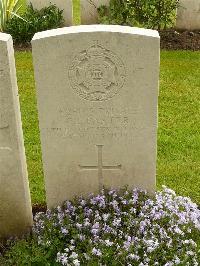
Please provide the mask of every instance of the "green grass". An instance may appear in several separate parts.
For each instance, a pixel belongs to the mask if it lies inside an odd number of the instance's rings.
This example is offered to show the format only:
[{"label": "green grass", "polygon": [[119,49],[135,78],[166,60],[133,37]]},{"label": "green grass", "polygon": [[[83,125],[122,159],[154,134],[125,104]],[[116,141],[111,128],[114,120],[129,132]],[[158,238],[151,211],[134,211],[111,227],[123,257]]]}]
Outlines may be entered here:
[{"label": "green grass", "polygon": [[164,183],[182,195],[190,196],[192,199],[200,204],[200,118],[200,52],[178,52],[162,52],[161,57],[161,75],[159,105],[159,123],[158,146],[158,164],[157,179],[158,189]]},{"label": "green grass", "polygon": [[40,137],[39,136],[38,119],[36,105],[36,100],[34,80],[34,76],[32,62],[32,54],[29,52],[16,52],[16,63],[18,82],[19,92],[20,96],[21,110],[23,122],[23,127],[25,143],[26,153],[28,165],[29,179],[31,191],[32,201],[34,203],[45,203],[43,175],[41,157]]},{"label": "green grass", "polygon": [[73,14],[74,20],[73,18],[74,24],[75,25],[79,25],[80,23],[80,0],[73,0]]},{"label": "green grass", "polygon": [[[158,143],[157,183],[158,189],[164,184],[172,188],[178,193],[182,195],[189,196],[200,205],[200,107],[200,52],[180,51],[161,51],[161,58],[160,90],[159,103],[159,120]],[[32,57],[30,52],[16,52],[16,61],[22,116],[29,175],[32,200],[33,203],[45,203],[44,185],[42,169],[40,144],[39,137],[38,123],[34,82],[32,63]]]}]

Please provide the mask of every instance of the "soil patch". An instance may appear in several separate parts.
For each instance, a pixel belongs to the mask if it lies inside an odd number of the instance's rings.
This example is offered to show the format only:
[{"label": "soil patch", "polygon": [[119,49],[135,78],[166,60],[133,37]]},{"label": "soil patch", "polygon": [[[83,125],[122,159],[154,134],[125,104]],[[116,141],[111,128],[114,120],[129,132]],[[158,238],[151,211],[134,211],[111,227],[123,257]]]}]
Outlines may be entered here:
[{"label": "soil patch", "polygon": [[17,51],[32,51],[32,47],[30,43],[26,44],[14,44],[14,50]]},{"label": "soil patch", "polygon": [[200,50],[200,30],[198,31],[178,31],[174,29],[170,29],[168,30],[162,30],[160,31],[161,43],[161,49],[172,50],[189,50],[196,51]]},{"label": "soil patch", "polygon": [[47,210],[47,206],[46,205],[38,204],[34,204],[32,207],[32,212],[34,217],[38,212],[46,212]]}]

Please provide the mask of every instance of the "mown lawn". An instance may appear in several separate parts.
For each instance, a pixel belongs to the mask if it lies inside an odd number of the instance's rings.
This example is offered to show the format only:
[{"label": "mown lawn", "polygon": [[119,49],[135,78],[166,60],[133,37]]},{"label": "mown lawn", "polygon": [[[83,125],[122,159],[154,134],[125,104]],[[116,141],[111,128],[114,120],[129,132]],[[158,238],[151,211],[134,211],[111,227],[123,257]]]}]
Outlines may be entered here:
[{"label": "mown lawn", "polygon": [[200,52],[191,52],[181,51],[175,52],[163,51],[161,55],[160,95],[159,100],[159,120],[158,143],[158,158],[157,185],[159,189],[162,184],[169,186],[182,195],[190,196],[195,201],[200,203]]},{"label": "mown lawn", "polygon": [[[157,184],[158,190],[164,184],[175,190],[178,194],[189,196],[200,205],[200,52],[178,51],[161,51],[161,58],[160,90],[159,103],[159,119],[158,142]],[[18,81],[20,97],[22,117],[27,159],[32,199],[32,203],[45,203],[45,198],[40,145],[38,123],[35,92],[34,80],[32,64],[32,57],[30,52],[16,52],[16,60]]]}]

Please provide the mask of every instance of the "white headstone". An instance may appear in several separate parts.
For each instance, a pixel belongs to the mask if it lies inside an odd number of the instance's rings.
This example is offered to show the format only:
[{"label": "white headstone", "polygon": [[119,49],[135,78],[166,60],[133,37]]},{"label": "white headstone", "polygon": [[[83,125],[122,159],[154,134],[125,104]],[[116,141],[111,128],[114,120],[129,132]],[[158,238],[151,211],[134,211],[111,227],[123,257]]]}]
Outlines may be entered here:
[{"label": "white headstone", "polygon": [[146,189],[152,193],[155,189],[157,128],[157,110],[159,67],[159,36],[157,31],[119,26],[109,26],[98,25],[94,26],[80,26],[48,31],[36,34],[32,42],[35,74],[38,102],[40,128],[48,207],[53,207],[65,200],[78,195],[86,195],[91,192],[98,192],[103,186],[119,188],[128,184],[130,188],[135,187]]},{"label": "white headstone", "polygon": [[81,24],[87,25],[92,24],[97,24],[98,22],[98,10],[97,12],[98,7],[102,6],[103,5],[108,6],[110,1],[111,0],[80,0],[81,12]]},{"label": "white headstone", "polygon": [[0,238],[14,235],[18,235],[27,231],[32,226],[32,214],[30,196],[28,184],[27,172],[25,155],[22,129],[19,105],[19,101],[16,77],[14,54],[12,39],[10,35],[2,33],[0,33]]},{"label": "white headstone", "polygon": [[177,19],[176,26],[178,29],[187,30],[200,30],[200,0],[180,0],[179,5],[180,3],[180,5],[177,10]]},{"label": "white headstone", "polygon": [[72,0],[27,0],[27,4],[28,4],[32,3],[33,7],[37,9],[41,9],[42,8],[50,5],[51,4],[55,4],[59,9],[63,10],[63,15],[65,22],[65,26],[69,26],[73,25],[73,11]]}]

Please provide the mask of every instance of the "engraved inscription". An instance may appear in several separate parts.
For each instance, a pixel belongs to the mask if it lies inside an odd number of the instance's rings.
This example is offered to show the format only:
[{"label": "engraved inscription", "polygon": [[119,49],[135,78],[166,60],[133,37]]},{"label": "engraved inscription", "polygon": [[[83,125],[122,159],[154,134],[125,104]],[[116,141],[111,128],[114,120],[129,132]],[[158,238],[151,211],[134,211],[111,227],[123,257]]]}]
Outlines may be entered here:
[{"label": "engraved inscription", "polygon": [[[6,96],[6,90],[3,88],[5,87],[0,87],[0,126],[0,152],[2,156],[2,154],[7,154],[7,153],[12,151],[12,148],[10,147],[11,143],[10,138],[10,132],[8,118],[9,114],[8,107],[8,100]],[[2,72],[0,69],[0,74],[3,73],[3,69]],[[1,156],[0,160],[3,158]]]},{"label": "engraved inscription", "polygon": [[53,136],[58,137],[64,139],[70,139],[75,141],[83,139],[87,139],[88,143],[97,142],[102,142],[105,138],[111,140],[116,140],[121,138],[125,138],[130,141],[134,141],[136,132],[142,132],[145,130],[152,131],[153,129],[151,121],[143,123],[143,113],[140,107],[126,107],[122,108],[114,107],[79,107],[67,107],[62,108],[58,107],[55,117],[51,123],[49,123],[47,127],[42,128],[44,135],[48,137]]},{"label": "engraved inscription", "polygon": [[85,166],[79,165],[80,169],[83,170],[97,170],[98,172],[99,189],[100,192],[103,187],[103,170],[121,170],[122,166],[122,165],[118,164],[120,165],[103,165],[103,145],[96,145],[98,149],[98,164],[95,166],[89,166],[91,165]]},{"label": "engraved inscription", "polygon": [[5,107],[6,105],[4,101],[5,101],[5,99],[1,99],[0,102],[0,129],[8,128],[8,124],[7,117],[6,109]]},{"label": "engraved inscription", "polygon": [[11,151],[13,150],[9,147],[10,145],[10,139],[9,124],[7,120],[7,116],[5,112],[5,111],[2,110],[1,107],[4,107],[2,106],[0,107],[0,151]]},{"label": "engraved inscription", "polygon": [[69,77],[72,87],[77,94],[82,98],[91,101],[104,101],[111,98],[115,96],[123,86],[125,81],[125,68],[123,63],[121,59],[115,54],[109,50],[98,44],[94,44],[86,50],[83,51],[75,57],[70,67],[69,72]]},{"label": "engraved inscription", "polygon": [[[8,107],[8,99],[6,93],[6,89],[4,89],[4,86],[0,86],[0,129],[8,128],[9,124],[8,123],[8,112],[9,114]],[[0,72],[1,74],[1,69]]]},{"label": "engraved inscription", "polygon": [[4,114],[2,113],[0,113],[0,129],[3,129],[8,128],[8,121],[7,123],[6,118]]},{"label": "engraved inscription", "polygon": [[9,147],[0,147],[0,150],[8,151],[12,151],[13,150]]},{"label": "engraved inscription", "polygon": [[102,107],[67,107],[63,108],[58,108],[56,117],[59,117],[59,119],[53,119],[54,121],[46,128],[41,129],[49,136],[52,135],[64,138],[74,139],[75,140],[83,138],[87,138],[89,142],[94,140],[99,141],[106,137],[109,139],[117,139],[123,137],[132,136],[135,134],[131,134],[139,125],[136,124],[136,118],[141,111],[139,109],[132,107],[125,108],[111,107],[104,108]]}]

